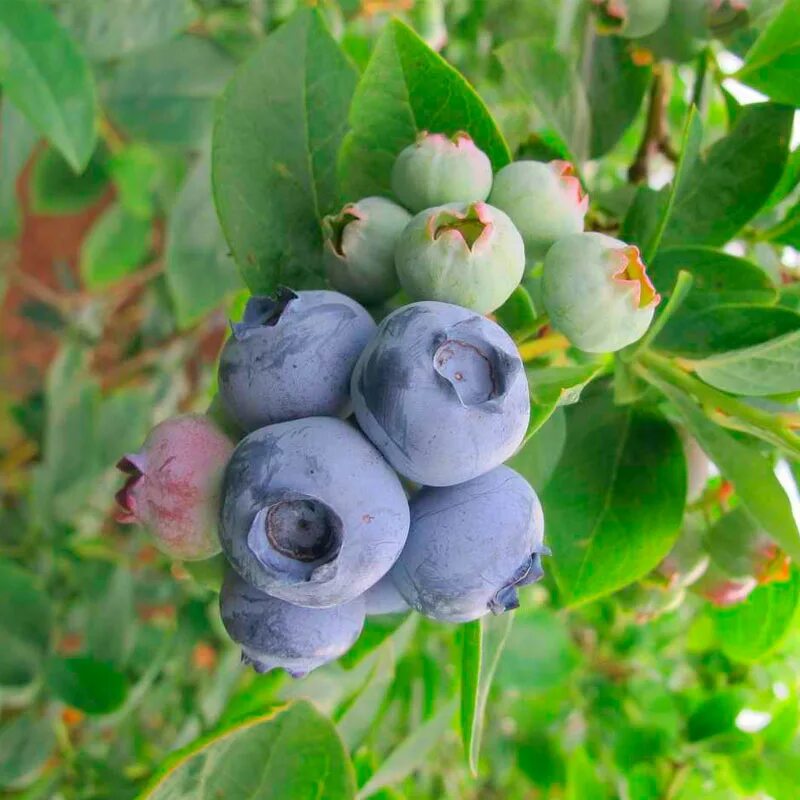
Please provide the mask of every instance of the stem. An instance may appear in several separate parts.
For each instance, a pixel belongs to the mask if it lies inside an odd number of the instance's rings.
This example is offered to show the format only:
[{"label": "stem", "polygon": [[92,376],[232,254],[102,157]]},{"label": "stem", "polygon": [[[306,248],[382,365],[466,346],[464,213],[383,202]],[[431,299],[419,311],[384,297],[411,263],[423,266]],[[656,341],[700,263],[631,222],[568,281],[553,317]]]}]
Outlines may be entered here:
[{"label": "stem", "polygon": [[564,350],[568,348],[570,344],[567,338],[561,334],[551,334],[539,339],[523,344],[519,347],[519,354],[523,361],[527,362],[545,354],[555,351]]},{"label": "stem", "polygon": [[689,774],[689,765],[685,763],[681,764],[675,763],[673,767],[673,773],[667,786],[662,800],[672,800],[675,798],[685,782]]},{"label": "stem", "polygon": [[697,65],[691,103],[698,109],[698,113],[702,111],[702,104],[708,66],[709,58],[709,52],[708,48],[704,48],[697,57]]},{"label": "stem", "polygon": [[[738,419],[769,434],[770,440],[789,451],[797,458],[800,453],[800,438],[786,428],[776,416],[751,406],[706,384],[684,371],[667,358],[648,351],[640,354],[639,359],[641,364],[670,383],[681,388],[702,402],[727,415]],[[639,374],[646,379],[648,371],[639,369]]]}]

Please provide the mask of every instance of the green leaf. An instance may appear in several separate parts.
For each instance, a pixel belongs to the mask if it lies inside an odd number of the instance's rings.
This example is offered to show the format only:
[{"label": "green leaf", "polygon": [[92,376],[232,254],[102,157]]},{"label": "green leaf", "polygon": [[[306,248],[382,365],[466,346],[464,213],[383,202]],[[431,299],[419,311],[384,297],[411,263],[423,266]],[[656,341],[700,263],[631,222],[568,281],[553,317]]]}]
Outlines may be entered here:
[{"label": "green leaf", "polygon": [[800,315],[790,309],[779,306],[766,306],[743,304],[724,304],[681,312],[668,322],[656,339],[655,346],[660,350],[691,358],[705,358],[759,345],[795,331],[800,327]]},{"label": "green leaf", "polygon": [[451,726],[457,703],[455,699],[444,704],[434,716],[414,729],[412,733],[387,755],[378,768],[359,791],[357,796],[359,800],[364,800],[385,787],[401,781],[422,764]]},{"label": "green leaf", "polygon": [[573,642],[565,618],[550,609],[539,608],[531,610],[519,610],[515,612],[515,623],[498,666],[495,682],[503,689],[527,692],[543,692],[564,684],[579,664],[580,653]]},{"label": "green leaf", "polygon": [[488,696],[496,669],[512,626],[513,614],[507,613],[498,616],[485,616],[463,626],[461,677],[461,693],[460,708],[461,736],[469,768],[472,774],[476,776]]},{"label": "green leaf", "polygon": [[788,581],[768,583],[755,589],[745,601],[727,609],[715,609],[713,613],[717,636],[724,652],[732,659],[749,663],[763,660],[778,647],[794,627],[800,598],[800,573],[794,568]]},{"label": "green leaf", "polygon": [[800,538],[789,500],[774,473],[771,462],[757,450],[724,430],[708,419],[695,403],[680,390],[658,378],[651,376],[650,380],[670,400],[678,414],[704,451],[724,476],[732,482],[742,503],[768,534],[794,559],[800,558]]},{"label": "green leaf", "polygon": [[156,153],[151,147],[133,142],[116,152],[108,161],[108,171],[113,181],[119,203],[132,215],[142,218],[151,219],[155,212],[155,195],[161,172],[164,168],[164,155]]},{"label": "green leaf", "polygon": [[528,290],[520,284],[501,307],[495,310],[493,314],[498,324],[518,340],[536,330],[537,322],[537,312],[532,298]]},{"label": "green leaf", "polygon": [[755,346],[716,355],[697,362],[693,366],[699,377],[719,389],[735,394],[751,396],[765,396],[800,392],[800,324],[795,331]]},{"label": "green leaf", "polygon": [[408,614],[390,614],[368,617],[357,641],[339,660],[339,664],[348,670],[353,668],[385,642],[389,638],[408,623],[412,627],[416,625],[416,617]]},{"label": "green leaf", "polygon": [[555,407],[553,413],[523,445],[506,464],[519,472],[539,493],[543,490],[556,468],[563,452],[566,439],[566,419],[563,409]]},{"label": "green leaf", "polygon": [[328,800],[349,800],[355,796],[355,780],[352,766],[332,723],[307,702],[298,701],[268,714],[246,718],[197,740],[171,757],[141,795],[142,800],[213,800],[224,797],[268,797],[272,800],[299,800],[307,798],[324,798]]},{"label": "green leaf", "polygon": [[91,159],[85,170],[78,176],[59,153],[52,149],[46,149],[36,160],[31,178],[31,207],[38,214],[68,214],[75,213],[93,204],[103,195],[108,184],[108,177],[104,166],[96,159]]},{"label": "green leaf", "polygon": [[366,683],[342,716],[337,722],[338,731],[347,749],[354,752],[368,734],[380,711],[383,700],[395,678],[395,656],[390,643],[386,643],[374,653],[374,664]]},{"label": "green leaf", "polygon": [[548,42],[533,38],[511,40],[497,49],[496,54],[511,82],[525,100],[534,104],[542,115],[547,126],[555,132],[572,161],[579,164],[587,158],[589,151],[591,112],[585,89],[572,64]]},{"label": "green leaf", "polygon": [[153,400],[149,391],[135,387],[118,390],[103,399],[95,418],[96,440],[95,465],[99,471],[105,470],[112,466],[126,453],[137,450],[143,441],[150,427],[153,410]]},{"label": "green leaf", "polygon": [[674,430],[665,420],[630,407],[616,408],[607,392],[584,400],[567,410],[567,443],[558,468],[545,489],[542,500],[548,522],[548,541],[553,551],[552,568],[567,605],[574,605],[615,591],[645,575],[668,553],[678,533],[684,506],[686,487],[686,468],[680,441]]},{"label": "green leaf", "polygon": [[41,719],[27,712],[7,722],[0,729],[0,787],[11,788],[21,788],[28,785],[35,780],[44,767],[47,760],[55,748],[56,742],[51,723],[46,719]]},{"label": "green leaf", "polygon": [[111,574],[101,594],[95,598],[90,607],[87,628],[87,643],[90,654],[98,661],[105,661],[120,668],[124,667],[132,642],[134,620],[133,591],[133,580],[131,572],[127,569],[120,567]]},{"label": "green leaf", "polygon": [[764,566],[756,563],[759,558],[759,547],[772,541],[763,534],[759,525],[745,507],[740,505],[721,515],[705,532],[703,539],[703,545],[714,564],[730,577],[739,578],[760,577],[758,570]]},{"label": "green leaf", "polygon": [[8,100],[4,99],[0,103],[0,175],[4,176],[0,184],[0,239],[8,239],[16,237],[19,233],[21,218],[17,194],[17,180],[29,158],[39,137],[36,131],[22,115]]},{"label": "green leaf", "polygon": [[81,172],[87,164],[95,146],[96,136],[95,114],[96,110],[95,88],[89,66],[82,54],[50,11],[37,0],[4,0],[0,5],[0,80],[7,98],[17,106],[37,130],[57,148],[76,172]]},{"label": "green leaf", "polygon": [[695,108],[691,107],[686,118],[680,148],[680,159],[671,185],[657,192],[645,186],[640,187],[622,225],[621,237],[639,246],[645,262],[650,263],[662,245],[662,240],[676,208],[676,204],[680,198],[686,195],[696,168],[702,139],[702,124]]},{"label": "green leaf", "polygon": [[24,687],[34,680],[39,671],[49,644],[52,616],[50,602],[44,592],[38,587],[34,576],[10,561],[0,559],[0,584],[3,588],[0,594],[0,687]]},{"label": "green leaf", "polygon": [[745,62],[736,75],[736,79],[758,90],[775,101],[796,106],[800,105],[800,84],[797,79],[800,68],[800,0],[786,0],[779,11],[772,19],[749,50]]},{"label": "green leaf", "polygon": [[642,254],[645,263],[649,263],[650,259],[657,249],[669,209],[671,186],[666,186],[659,190],[653,189],[645,185],[640,185],[637,189],[623,220],[619,236],[623,241],[637,246]]},{"label": "green leaf", "polygon": [[171,210],[166,236],[165,271],[167,283],[174,301],[178,325],[182,328],[190,327],[211,310],[223,303],[227,296],[241,287],[241,281],[230,255],[215,212],[211,191],[210,161],[204,157],[194,167]]},{"label": "green leaf", "polygon": [[524,740],[517,743],[517,764],[528,779],[533,785],[542,789],[552,789],[561,786],[565,783],[565,768],[564,757],[554,736],[540,730],[526,731]]},{"label": "green leaf", "polygon": [[152,230],[150,221],[130,215],[121,205],[113,205],[107,209],[95,223],[82,244],[80,256],[80,273],[87,287],[91,289],[100,289],[131,273],[145,261],[151,249]]},{"label": "green leaf", "polygon": [[766,237],[771,240],[782,244],[786,244],[796,248],[800,248],[800,202],[798,202],[787,211],[784,219],[766,232]]},{"label": "green leaf", "polygon": [[687,719],[687,737],[689,742],[696,742],[731,732],[735,729],[736,718],[744,705],[742,695],[736,691],[723,691],[712,695],[700,703],[692,712]]},{"label": "green leaf", "polygon": [[270,293],[281,283],[299,289],[323,285],[321,217],[332,211],[337,202],[336,167],[337,154],[346,126],[346,115],[356,78],[354,69],[344,57],[316,11],[303,9],[269,36],[259,50],[238,70],[222,98],[214,134],[213,155],[214,195],[222,227],[248,287],[255,293]]},{"label": "green leaf", "polygon": [[690,272],[694,280],[691,290],[683,304],[681,313],[727,303],[771,304],[776,301],[777,293],[766,272],[751,261],[709,247],[678,247],[660,250],[657,256],[651,264],[648,271],[657,289],[665,300],[669,298],[680,271]]},{"label": "green leaf", "polygon": [[765,204],[781,177],[787,158],[793,112],[791,108],[769,104],[756,104],[743,107],[730,134],[715,143],[704,157],[700,158],[676,190],[674,204],[663,235],[663,246],[722,245],[731,239]]},{"label": "green leaf", "polygon": [[591,119],[590,127],[591,133],[589,153],[590,158],[598,158],[612,149],[636,118],[652,74],[650,66],[637,66],[632,59],[629,41],[617,36],[597,35],[592,39],[587,93]]},{"label": "green leaf", "polygon": [[796,148],[790,153],[781,179],[775,188],[767,204],[767,208],[772,208],[788,197],[800,182],[800,148]]},{"label": "green leaf", "polygon": [[190,24],[198,14],[190,0],[114,0],[113,4],[105,0],[70,0],[58,7],[58,15],[61,22],[81,44],[88,57],[95,61],[117,60],[131,52],[152,46],[171,39]]},{"label": "green leaf", "polygon": [[183,562],[183,567],[199,585],[218,594],[220,592],[228,566],[227,560],[221,553],[210,558],[194,561]]},{"label": "green leaf", "polygon": [[390,177],[395,158],[402,149],[412,143],[421,130],[451,135],[459,131],[466,131],[489,157],[496,171],[511,160],[507,145],[484,103],[462,76],[433,51],[409,28],[398,20],[391,20],[375,44],[372,56],[356,89],[349,115],[350,130],[343,143],[339,166],[339,173],[344,193],[350,200],[369,195],[391,195]]},{"label": "green leaf", "polygon": [[526,370],[531,396],[531,418],[523,444],[529,440],[547,421],[559,406],[574,404],[579,401],[583,389],[606,369],[606,362],[589,362],[589,363],[564,367],[554,367],[530,368]]},{"label": "green leaf", "polygon": [[109,664],[90,657],[80,656],[67,658],[51,657],[45,666],[46,680],[49,688],[58,699],[71,706],[91,715],[107,714],[119,708],[124,701],[127,691],[127,683],[124,675]]},{"label": "green leaf", "polygon": [[670,320],[674,318],[686,301],[694,283],[694,279],[691,273],[681,270],[677,274],[674,284],[666,302],[660,309],[645,335],[638,341],[629,346],[624,352],[624,360],[629,360],[637,353],[648,348],[657,337]]},{"label": "green leaf", "polygon": [[589,757],[584,748],[578,748],[571,753],[567,761],[566,778],[566,787],[565,800],[606,800],[608,795],[598,776],[598,767]]},{"label": "green leaf", "polygon": [[46,383],[46,422],[43,447],[44,456],[40,473],[47,507],[39,511],[44,517],[42,524],[51,524],[50,515],[62,521],[69,521],[73,510],[84,503],[95,480],[94,422],[101,403],[99,388],[86,374],[86,352],[79,346],[72,344],[63,347],[50,366]]},{"label": "green leaf", "polygon": [[370,667],[367,679],[337,712],[337,726],[340,734],[348,749],[355,751],[380,718],[384,709],[383,704],[384,698],[395,680],[395,665],[405,654],[414,637],[419,621],[418,615],[378,615],[367,620],[367,626],[373,621],[384,621],[393,617],[401,623],[391,629],[391,633],[382,639],[379,646],[372,646],[368,654],[363,652],[358,661],[364,661],[360,669],[366,664]]},{"label": "green leaf", "polygon": [[214,102],[232,74],[235,64],[224,52],[208,40],[193,36],[185,37],[135,53],[121,60],[113,70],[103,93],[108,112],[114,123],[132,138],[151,144],[182,148],[194,148],[207,140],[213,117]]}]

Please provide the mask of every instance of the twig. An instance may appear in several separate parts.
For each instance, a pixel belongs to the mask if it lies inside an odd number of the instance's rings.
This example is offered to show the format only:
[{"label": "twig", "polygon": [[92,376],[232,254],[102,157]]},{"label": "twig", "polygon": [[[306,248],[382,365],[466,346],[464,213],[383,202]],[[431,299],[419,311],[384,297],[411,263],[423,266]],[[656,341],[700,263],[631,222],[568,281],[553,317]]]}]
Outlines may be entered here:
[{"label": "twig", "polygon": [[642,140],[634,160],[628,170],[628,178],[633,183],[641,183],[648,179],[650,159],[659,152],[672,161],[677,161],[678,155],[670,143],[667,130],[666,115],[667,102],[669,94],[668,75],[660,65],[656,65],[653,69],[653,80],[650,91],[645,129]]},{"label": "twig", "polygon": [[797,459],[800,454],[800,438],[789,429],[775,415],[749,405],[734,397],[716,389],[687,373],[671,360],[650,351],[645,351],[639,355],[639,363],[633,367],[644,379],[648,381],[648,369],[667,382],[679,387],[718,413],[722,412],[724,416],[717,416],[716,421],[721,425],[726,417],[733,418],[726,427],[742,428],[735,423],[738,420],[765,433],[771,441],[781,447]]}]

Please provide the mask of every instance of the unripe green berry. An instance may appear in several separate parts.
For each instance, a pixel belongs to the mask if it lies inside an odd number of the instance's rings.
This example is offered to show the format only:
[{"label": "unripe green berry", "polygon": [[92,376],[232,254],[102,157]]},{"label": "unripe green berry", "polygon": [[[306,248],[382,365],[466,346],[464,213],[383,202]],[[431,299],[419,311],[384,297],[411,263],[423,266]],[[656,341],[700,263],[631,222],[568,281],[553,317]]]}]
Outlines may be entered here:
[{"label": "unripe green berry", "polygon": [[414,212],[449,203],[463,203],[486,200],[492,185],[492,168],[488,157],[475,144],[468,134],[459,131],[451,139],[443,134],[431,134],[423,132],[415,143],[405,148],[397,157],[392,172],[392,190],[402,205]]},{"label": "unripe green berry", "polygon": [[648,35],[659,28],[665,21],[669,12],[670,0],[591,0],[596,9],[599,25],[602,30],[628,38],[637,38]]},{"label": "unripe green berry", "polygon": [[379,303],[394,295],[400,287],[395,267],[394,255],[397,239],[412,217],[405,209],[390,200],[380,197],[367,197],[355,203],[348,203],[338,214],[325,217],[323,221],[325,267],[329,281],[334,288],[364,303]]},{"label": "unripe green berry", "polygon": [[522,239],[509,217],[503,212],[483,202],[467,204],[450,204],[425,210],[414,217],[401,235],[396,250],[397,271],[403,288],[414,300],[436,300],[463,306],[482,314],[491,312],[505,302],[521,280],[525,264],[525,251]]},{"label": "unripe green berry", "polygon": [[528,260],[541,260],[555,241],[569,234],[582,232],[589,201],[570,162],[556,160],[549,163],[533,161],[518,161],[503,167],[495,177],[490,199],[491,204],[507,213],[523,237]]},{"label": "unripe green berry", "polygon": [[660,298],[648,276],[637,248],[603,234],[591,232],[570,235],[556,242],[547,254],[543,271],[543,302],[553,324],[577,348],[588,352],[614,352],[641,338],[649,326]]}]

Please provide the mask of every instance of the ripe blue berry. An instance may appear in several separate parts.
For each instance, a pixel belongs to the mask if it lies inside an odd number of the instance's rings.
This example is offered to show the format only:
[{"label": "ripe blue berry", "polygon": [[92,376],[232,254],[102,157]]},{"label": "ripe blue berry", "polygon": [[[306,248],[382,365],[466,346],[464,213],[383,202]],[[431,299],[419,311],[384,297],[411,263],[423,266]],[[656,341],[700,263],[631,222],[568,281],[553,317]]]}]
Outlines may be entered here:
[{"label": "ripe blue berry", "polygon": [[444,486],[464,482],[496,467],[512,455],[524,437],[530,414],[529,389],[519,352],[508,334],[494,322],[458,306],[435,302],[419,302],[401,308],[384,319],[375,338],[364,351],[353,373],[352,390],[354,410],[360,427],[399,473],[414,482],[432,486]]},{"label": "ripe blue berry", "polygon": [[349,380],[356,360],[376,329],[375,322],[364,308],[343,294],[329,291],[311,291],[293,292],[283,288],[275,298],[253,297],[248,301],[242,322],[232,325],[232,335],[223,347],[219,367],[219,394],[224,407],[243,430],[250,431],[273,423],[313,416],[345,416],[350,413]]}]

